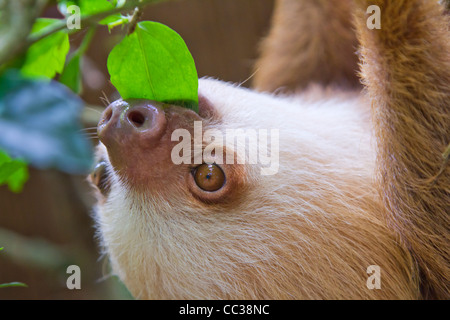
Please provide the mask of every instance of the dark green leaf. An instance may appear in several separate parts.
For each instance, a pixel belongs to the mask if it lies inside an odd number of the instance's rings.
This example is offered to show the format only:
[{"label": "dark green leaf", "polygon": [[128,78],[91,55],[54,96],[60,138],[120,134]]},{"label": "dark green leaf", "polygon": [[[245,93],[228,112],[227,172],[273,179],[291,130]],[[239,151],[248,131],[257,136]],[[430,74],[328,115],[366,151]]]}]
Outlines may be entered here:
[{"label": "dark green leaf", "polygon": [[[21,69],[22,73],[26,76],[33,77],[45,77],[51,79],[58,73],[61,73],[64,67],[66,57],[70,47],[68,35],[63,31],[59,31],[42,39],[31,46],[27,51],[24,63]],[[41,18],[37,20],[32,29],[32,34],[35,34],[52,25],[52,24],[60,22],[58,19],[53,19]]]},{"label": "dark green leaf", "polygon": [[176,32],[164,25],[154,22],[145,21],[138,23],[134,32],[128,36],[112,50],[108,58],[108,69],[111,76],[111,81],[121,95],[123,99],[138,98],[153,100],[163,102],[175,102],[198,111],[198,78],[194,61],[184,41]]},{"label": "dark green leaf", "polygon": [[83,104],[81,100],[70,92],[66,87],[54,81],[48,82],[25,79],[21,77],[19,73],[10,71],[0,77],[0,147],[14,157],[20,157],[39,168],[56,168],[69,173],[85,173],[91,168],[92,156],[91,145],[80,132],[81,128],[79,118]]}]

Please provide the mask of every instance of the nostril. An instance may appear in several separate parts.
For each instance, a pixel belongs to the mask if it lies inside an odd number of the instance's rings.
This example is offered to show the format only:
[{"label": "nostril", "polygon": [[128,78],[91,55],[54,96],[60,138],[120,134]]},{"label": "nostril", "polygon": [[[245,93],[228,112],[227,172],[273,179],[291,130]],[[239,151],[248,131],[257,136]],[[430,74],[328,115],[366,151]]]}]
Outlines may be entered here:
[{"label": "nostril", "polygon": [[141,112],[137,111],[132,111],[128,113],[128,118],[131,123],[137,128],[139,128],[143,126],[146,120],[146,118]]},{"label": "nostril", "polygon": [[110,105],[103,113],[97,129],[100,140],[108,149],[108,153],[111,159],[112,154],[115,153],[117,158],[129,157],[124,150],[132,150],[133,146],[140,145],[150,146],[157,142],[163,136],[167,124],[165,111],[163,109],[164,105],[157,102],[137,99],[128,101],[118,100]]},{"label": "nostril", "polygon": [[110,121],[112,117],[113,111],[111,107],[110,107],[106,109],[104,115],[103,119],[103,123],[106,123]]}]

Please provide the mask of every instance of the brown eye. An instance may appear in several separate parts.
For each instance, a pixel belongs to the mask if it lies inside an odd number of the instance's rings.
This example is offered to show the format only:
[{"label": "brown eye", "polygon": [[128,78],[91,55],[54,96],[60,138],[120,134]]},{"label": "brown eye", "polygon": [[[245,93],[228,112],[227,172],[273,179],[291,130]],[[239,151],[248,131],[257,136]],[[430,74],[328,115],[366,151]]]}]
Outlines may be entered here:
[{"label": "brown eye", "polygon": [[107,167],[106,163],[102,161],[97,164],[90,176],[92,183],[99,189],[102,194],[106,196],[109,191],[110,187],[110,185],[108,177]]},{"label": "brown eye", "polygon": [[222,188],[225,183],[225,175],[221,168],[214,164],[202,164],[195,170],[194,177],[196,183],[198,187],[205,191],[213,192],[218,190]]}]

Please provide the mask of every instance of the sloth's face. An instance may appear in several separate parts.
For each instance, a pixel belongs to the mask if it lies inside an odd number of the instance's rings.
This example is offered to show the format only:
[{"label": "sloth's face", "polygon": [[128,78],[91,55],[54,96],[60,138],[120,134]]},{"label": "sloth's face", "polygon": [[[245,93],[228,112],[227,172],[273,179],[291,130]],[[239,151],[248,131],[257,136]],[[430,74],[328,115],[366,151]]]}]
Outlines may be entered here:
[{"label": "sloth's face", "polygon": [[[216,127],[220,120],[207,98],[200,97],[199,114],[180,107],[147,100],[119,100],[111,104],[103,113],[98,126],[98,133],[101,143],[98,148],[97,157],[97,165],[89,178],[98,189],[101,202],[107,201],[111,191],[113,182],[117,180],[123,188],[133,193],[164,198],[169,202],[173,199],[185,198],[189,202],[196,202],[208,204],[228,202],[242,191],[245,175],[244,165],[223,163],[223,159],[234,153],[232,150],[219,146],[206,158],[202,157],[198,160],[195,149],[195,123],[200,123],[203,131],[212,126]],[[205,145],[201,141],[199,151],[203,153]],[[179,150],[180,141],[187,147],[183,150]],[[180,155],[184,156],[182,164],[177,160]],[[177,132],[185,134],[182,142]],[[220,152],[221,160],[216,159]],[[219,147],[221,151],[216,153]]]}]

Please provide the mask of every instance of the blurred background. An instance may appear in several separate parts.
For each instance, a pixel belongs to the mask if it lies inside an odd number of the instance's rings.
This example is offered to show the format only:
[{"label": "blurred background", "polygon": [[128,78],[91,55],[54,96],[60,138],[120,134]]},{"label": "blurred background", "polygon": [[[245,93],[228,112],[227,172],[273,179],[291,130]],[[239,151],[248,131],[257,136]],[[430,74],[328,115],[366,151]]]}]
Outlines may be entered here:
[{"label": "blurred background", "polygon": [[[5,248],[0,254],[0,284],[16,281],[26,283],[28,288],[0,288],[0,299],[128,299],[132,298],[117,278],[111,275],[107,258],[101,257],[92,217],[93,196],[84,176],[72,176],[56,171],[41,171],[30,168],[30,177],[21,193],[15,195],[5,186],[0,187],[0,246]],[[274,0],[177,0],[147,6],[141,19],[162,22],[178,32],[185,41],[195,60],[199,77],[208,76],[231,82],[244,82],[251,76],[253,64],[257,56],[258,42],[268,33]],[[95,128],[101,111],[105,108],[104,96],[111,102],[119,97],[110,83],[106,65],[108,54],[120,38],[120,30],[113,30],[110,35],[106,27],[98,29],[89,49],[83,67],[83,98],[87,105],[82,118],[85,128]],[[68,265],[78,265],[81,270],[81,290],[69,290],[65,283],[69,276],[66,272]],[[84,31],[71,36],[71,47],[76,48],[83,37]],[[62,18],[55,7],[49,6],[43,16]],[[89,129],[85,132],[95,132],[95,129]]]}]

